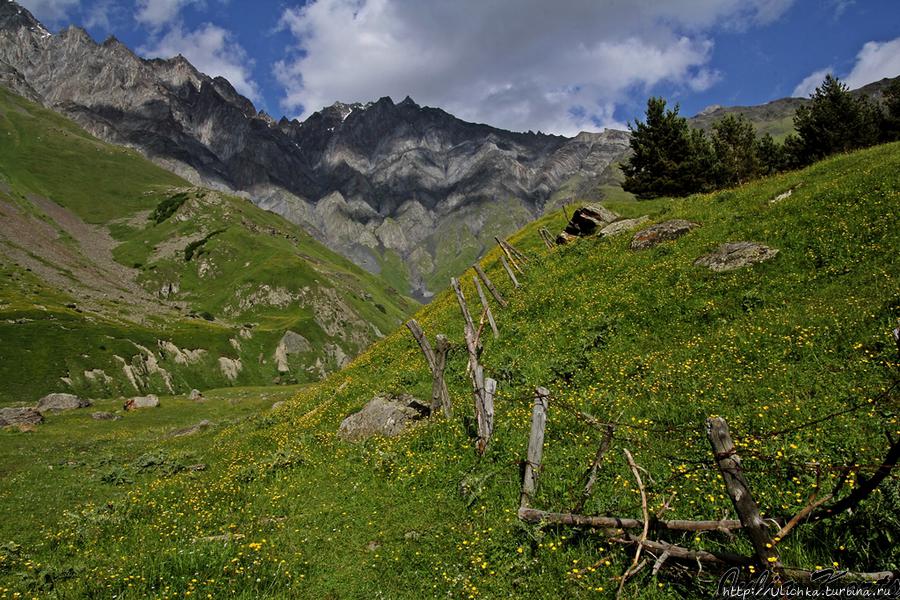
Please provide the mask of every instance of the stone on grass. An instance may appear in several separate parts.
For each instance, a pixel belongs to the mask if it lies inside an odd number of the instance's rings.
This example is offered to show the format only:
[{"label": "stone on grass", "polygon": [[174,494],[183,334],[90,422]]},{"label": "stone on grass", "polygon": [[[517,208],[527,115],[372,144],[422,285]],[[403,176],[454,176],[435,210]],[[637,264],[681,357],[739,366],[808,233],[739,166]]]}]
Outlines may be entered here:
[{"label": "stone on grass", "polygon": [[66,393],[51,393],[41,398],[34,409],[43,414],[50,412],[59,412],[83,408],[90,406],[91,402],[85,399],[82,399],[75,395]]},{"label": "stone on grass", "polygon": [[716,250],[697,259],[694,264],[698,266],[704,266],[716,272],[725,272],[769,260],[777,255],[779,250],[767,246],[760,243],[741,241],[739,242],[731,242],[720,245]]},{"label": "stone on grass", "polygon": [[204,397],[202,393],[197,389],[192,389],[189,395],[189,399],[193,401],[198,401],[203,399]]},{"label": "stone on grass", "polygon": [[43,422],[43,416],[33,408],[28,408],[20,407],[16,408],[12,407],[0,408],[0,427],[26,425],[36,425]]},{"label": "stone on grass", "polygon": [[181,437],[195,434],[212,426],[212,423],[208,420],[205,419],[192,426],[176,430],[171,433],[169,437]]},{"label": "stone on grass", "polygon": [[611,223],[603,228],[599,233],[599,237],[610,237],[624,233],[644,223],[649,220],[649,216],[641,216],[641,217],[630,219],[625,219]]},{"label": "stone on grass", "polygon": [[91,418],[95,420],[117,420],[121,419],[121,416],[110,412],[96,411],[91,414]]},{"label": "stone on grass", "polygon": [[157,396],[152,394],[148,394],[150,395],[133,397],[126,401],[123,408],[127,411],[146,408],[154,408],[159,406],[159,400]]},{"label": "stone on grass", "polygon": [[564,230],[557,238],[557,243],[564,244],[578,237],[583,237],[592,235],[607,225],[620,219],[620,216],[599,204],[590,204],[575,210],[572,217]]},{"label": "stone on grass", "polygon": [[676,219],[663,222],[649,227],[636,233],[633,238],[631,244],[631,249],[636,250],[641,250],[651,248],[663,242],[677,239],[700,225],[696,223],[680,219]]},{"label": "stone on grass", "polygon": [[415,422],[429,416],[430,412],[429,407],[409,394],[404,394],[397,396],[383,394],[375,397],[371,400],[358,412],[345,418],[339,428],[339,436],[348,441],[360,441],[376,435],[391,437],[399,434]]},{"label": "stone on grass", "polygon": [[285,404],[285,401],[277,401],[271,405],[271,410],[275,410],[279,408]]}]

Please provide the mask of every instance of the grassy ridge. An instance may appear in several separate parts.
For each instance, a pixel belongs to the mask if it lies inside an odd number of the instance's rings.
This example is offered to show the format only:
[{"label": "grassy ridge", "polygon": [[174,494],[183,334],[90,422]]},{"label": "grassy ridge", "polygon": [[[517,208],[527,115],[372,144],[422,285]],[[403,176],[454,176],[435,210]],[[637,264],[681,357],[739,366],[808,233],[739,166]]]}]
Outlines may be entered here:
[{"label": "grassy ridge", "polygon": [[[889,333],[900,313],[897,210],[900,199],[900,145],[894,144],[830,159],[805,170],[759,181],[738,189],[675,201],[609,203],[627,217],[649,213],[653,221],[685,217],[702,225],[678,241],[639,253],[628,249],[629,237],[587,239],[549,252],[542,248],[536,228],[561,229],[562,215],[547,215],[511,240],[534,257],[517,292],[511,289],[491,252],[482,262],[511,304],[495,312],[503,337],[485,340],[484,368],[500,381],[494,439],[484,459],[476,458],[462,416],[471,413],[459,314],[454,298],[445,293],[415,315],[429,335],[446,332],[455,344],[447,369],[457,417],[426,424],[399,438],[348,445],[333,436],[341,420],[381,390],[427,396],[431,387],[423,359],[408,333],[400,329],[364,352],[348,369],[301,391],[282,409],[220,430],[194,451],[209,468],[201,473],[147,474],[102,504],[88,503],[47,518],[33,509],[20,510],[28,491],[0,494],[3,512],[17,511],[23,521],[0,525],[0,536],[21,546],[0,551],[0,586],[24,590],[55,589],[64,597],[226,596],[239,597],[611,597],[631,555],[592,533],[524,527],[514,518],[534,385],[549,386],[552,396],[544,463],[536,507],[567,510],[577,501],[580,475],[593,456],[601,435],[564,409],[569,405],[621,423],[586,512],[639,517],[640,500],[620,450],[627,446],[647,472],[652,511],[672,497],[670,518],[717,518],[733,514],[701,431],[706,416],[727,417],[761,508],[766,515],[791,515],[804,505],[817,479],[804,463],[822,462],[821,486],[830,489],[839,473],[830,467],[857,463],[865,474],[885,455],[884,430],[900,436],[896,395],[883,396],[899,375],[896,351]],[[825,565],[864,570],[899,568],[900,490],[892,479],[852,516],[799,529],[779,547],[785,564],[809,568]],[[760,241],[781,250],[775,260],[731,273],[713,274],[692,262],[724,241]],[[646,598],[707,597],[714,578],[685,579],[663,571],[656,579],[645,569],[627,589]],[[751,551],[744,540],[709,533],[668,538],[693,548]],[[22,455],[31,455],[54,423],[30,437]],[[14,434],[2,434],[0,444],[22,444]],[[776,204],[770,200],[790,188],[794,195]],[[463,284],[474,308],[470,275]]]},{"label": "grassy ridge", "polygon": [[[381,278],[369,274],[314,240],[304,230],[240,198],[195,187],[130,150],[102,143],[71,122],[0,87],[0,201],[38,222],[50,224],[56,239],[44,242],[19,235],[14,225],[0,229],[0,239],[60,275],[50,282],[12,252],[0,251],[0,404],[29,404],[50,391],[71,391],[98,398],[135,392],[115,355],[128,360],[140,353],[135,344],[156,351],[158,340],[170,341],[180,348],[207,350],[204,360],[184,366],[156,357],[172,375],[174,391],[229,385],[217,358],[241,359],[243,368],[232,384],[247,385],[318,380],[322,371],[338,368],[342,353],[352,356],[384,332],[392,331],[416,305]],[[141,299],[110,282],[99,298],[88,302],[79,286],[84,279],[96,283],[97,262],[81,249],[95,240],[74,239],[57,219],[41,209],[41,197],[72,211],[64,217],[86,231],[93,226],[113,237],[112,259],[126,267],[147,295]],[[273,354],[280,338],[288,328],[308,338],[312,350],[290,357],[291,373],[277,373]],[[76,258],[70,267],[55,263],[45,245],[57,244]],[[114,381],[97,385],[84,374],[100,369]],[[163,380],[156,376],[142,391],[168,392]],[[247,323],[254,324],[252,338],[238,336],[240,327]]]}]

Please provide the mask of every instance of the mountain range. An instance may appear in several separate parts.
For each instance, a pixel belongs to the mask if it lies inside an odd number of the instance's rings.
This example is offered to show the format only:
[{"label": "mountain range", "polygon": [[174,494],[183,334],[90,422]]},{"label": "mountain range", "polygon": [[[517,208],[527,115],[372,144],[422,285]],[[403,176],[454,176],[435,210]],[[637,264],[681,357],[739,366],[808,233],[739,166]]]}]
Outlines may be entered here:
[{"label": "mountain range", "polygon": [[0,2],[0,80],[19,93],[69,117],[103,140],[135,148],[158,164],[199,185],[237,193],[309,230],[316,238],[373,273],[384,273],[398,288],[424,298],[446,285],[448,278],[480,256],[496,236],[509,233],[571,196],[600,195],[603,184],[614,183],[620,175],[615,164],[629,146],[627,132],[582,133],[573,138],[537,133],[517,133],[463,121],[439,109],[420,106],[409,97],[396,104],[390,97],[364,104],[334,103],[303,120],[274,119],[258,110],[225,79],[203,75],[181,56],[166,60],[140,58],[113,36],[99,45],[82,29],[73,26],[54,35],[15,1]]}]

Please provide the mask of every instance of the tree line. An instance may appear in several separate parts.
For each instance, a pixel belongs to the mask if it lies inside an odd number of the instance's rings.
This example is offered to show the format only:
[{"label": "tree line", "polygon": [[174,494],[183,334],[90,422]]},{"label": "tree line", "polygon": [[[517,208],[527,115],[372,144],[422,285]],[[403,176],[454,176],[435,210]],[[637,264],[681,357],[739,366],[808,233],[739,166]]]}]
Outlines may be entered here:
[{"label": "tree line", "polygon": [[752,123],[741,114],[729,114],[713,124],[711,134],[690,127],[687,120],[679,114],[679,105],[667,110],[666,99],[652,96],[648,101],[645,121],[630,125],[632,155],[622,166],[625,178],[622,188],[643,199],[665,196],[683,196],[738,185],[759,177],[805,166],[833,154],[900,139],[900,78],[888,85],[881,103],[862,95],[853,95],[838,78],[828,75],[811,96],[809,103],[798,108],[793,120],[795,131],[781,143],[775,141],[770,134],[758,135]]}]

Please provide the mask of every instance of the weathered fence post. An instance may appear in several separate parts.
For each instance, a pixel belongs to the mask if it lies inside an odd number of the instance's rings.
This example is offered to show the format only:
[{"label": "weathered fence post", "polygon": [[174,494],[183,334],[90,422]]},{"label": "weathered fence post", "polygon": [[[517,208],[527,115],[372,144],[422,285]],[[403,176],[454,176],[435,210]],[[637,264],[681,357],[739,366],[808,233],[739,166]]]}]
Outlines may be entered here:
[{"label": "weathered fence post", "polygon": [[495,237],[495,239],[512,267],[516,271],[523,273],[522,269],[518,265],[513,255],[509,249],[499,238]]},{"label": "weathered fence post", "polygon": [[519,513],[528,508],[534,495],[541,465],[548,406],[549,391],[545,388],[539,386],[535,391],[530,432],[522,488]]},{"label": "weathered fence post", "polygon": [[486,383],[482,368],[478,363],[478,336],[458,280],[452,277],[451,284],[456,294],[465,322],[464,332],[468,354],[468,368],[473,384],[474,406],[478,435],[478,441],[476,445],[479,452],[483,454],[489,441],[493,425],[492,421],[493,415],[493,392],[496,388],[496,382],[489,379],[493,384],[493,389],[491,393],[490,404],[491,413],[489,422],[486,407]]},{"label": "weathered fence post", "polygon": [[466,302],[465,297],[461,289],[459,281],[455,278],[451,278],[451,285],[455,293],[463,316],[465,321],[465,325],[472,331],[473,339],[476,330]]},{"label": "weathered fence post", "polygon": [[450,346],[449,342],[445,336],[441,334],[437,335],[435,349],[431,347],[423,330],[415,319],[411,319],[406,325],[419,345],[425,357],[432,376],[432,389],[431,414],[437,413],[438,408],[443,407],[444,414],[449,418],[452,414],[452,408],[447,387],[444,378],[444,373],[446,362],[446,356]]},{"label": "weathered fence post", "polygon": [[495,339],[499,337],[499,331],[489,306],[487,299],[484,294],[478,278],[473,276],[473,280],[475,284],[477,293],[481,302],[483,309],[492,330]]},{"label": "weathered fence post", "polygon": [[472,266],[476,272],[497,302],[503,307],[507,307],[507,302],[503,298],[481,267],[477,263]]},{"label": "weathered fence post", "polygon": [[548,249],[552,249],[556,244],[551,233],[545,228],[539,228],[539,234]]},{"label": "weathered fence post", "polygon": [[707,434],[719,469],[723,477],[726,488],[741,522],[747,532],[754,547],[756,556],[765,568],[776,572],[783,570],[775,548],[775,544],[760,514],[743,474],[740,459],[733,444],[726,421],[720,417],[707,419]]},{"label": "weathered fence post", "polygon": [[501,256],[501,262],[508,276],[516,289],[519,288],[519,283],[509,264],[504,256]]}]

